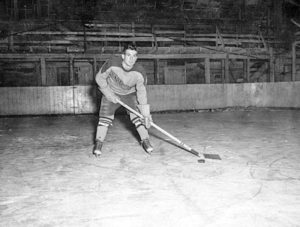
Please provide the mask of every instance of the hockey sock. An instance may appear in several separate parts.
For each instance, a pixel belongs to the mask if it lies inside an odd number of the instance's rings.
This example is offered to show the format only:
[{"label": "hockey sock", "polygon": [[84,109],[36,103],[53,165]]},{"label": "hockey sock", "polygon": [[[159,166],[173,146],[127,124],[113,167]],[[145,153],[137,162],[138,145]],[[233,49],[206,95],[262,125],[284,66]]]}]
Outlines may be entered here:
[{"label": "hockey sock", "polygon": [[149,138],[148,130],[146,129],[145,125],[141,122],[140,118],[132,113],[130,113],[130,118],[133,124],[135,125],[136,129],[139,134],[141,140],[143,140]]},{"label": "hockey sock", "polygon": [[106,136],[108,131],[108,127],[107,126],[103,126],[99,125],[101,126],[98,125],[96,135],[96,140],[98,140],[102,142],[104,142]]},{"label": "hockey sock", "polygon": [[114,116],[102,117],[100,116],[97,128],[96,136],[96,140],[98,140],[102,142],[105,140],[108,130],[108,127],[113,124],[112,123]]},{"label": "hockey sock", "polygon": [[144,127],[146,126],[140,126],[142,127],[138,127],[137,130],[141,139],[141,140],[148,139],[149,139],[149,137],[148,130]]}]

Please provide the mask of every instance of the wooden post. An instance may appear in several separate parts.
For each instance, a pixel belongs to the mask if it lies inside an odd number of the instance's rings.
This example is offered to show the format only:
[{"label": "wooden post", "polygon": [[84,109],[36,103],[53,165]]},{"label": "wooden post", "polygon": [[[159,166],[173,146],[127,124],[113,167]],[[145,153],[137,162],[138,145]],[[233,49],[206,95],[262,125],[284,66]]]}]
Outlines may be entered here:
[{"label": "wooden post", "polygon": [[225,63],[224,68],[225,66],[225,83],[230,83],[229,72],[229,56],[230,55],[226,54]]},{"label": "wooden post", "polygon": [[87,47],[86,34],[86,28],[84,24],[83,23],[84,37],[83,45],[84,47],[84,53],[86,53]]},{"label": "wooden post", "polygon": [[72,56],[69,61],[69,68],[70,70],[69,69],[70,76],[69,74],[70,78],[70,85],[73,86],[74,86],[74,60]]},{"label": "wooden post", "polygon": [[273,52],[273,48],[270,48],[270,62],[269,60],[270,69],[269,74],[270,72],[270,82],[274,82],[275,80],[275,61]]},{"label": "wooden post", "polygon": [[159,70],[158,72],[159,68],[159,59],[154,59],[154,84],[159,84]]},{"label": "wooden post", "polygon": [[186,24],[183,25],[184,35],[184,46],[187,46],[186,35],[186,29],[187,31],[186,26]]},{"label": "wooden post", "polygon": [[244,59],[243,62],[243,76],[244,82],[247,81],[247,59]]},{"label": "wooden post", "polygon": [[97,60],[95,56],[93,59],[93,72],[94,78],[96,76],[97,72]]},{"label": "wooden post", "polygon": [[152,32],[151,30],[153,38],[152,47],[155,47],[155,51],[157,51],[158,47],[157,38],[155,32],[155,26],[153,25],[151,25],[151,28]]},{"label": "wooden post", "polygon": [[[117,24],[118,32],[120,35],[121,28],[121,24]],[[120,41],[118,42],[119,46],[119,52],[122,52],[122,46]],[[122,36],[119,35],[118,37],[120,38]]]},{"label": "wooden post", "polygon": [[[135,37],[135,23],[133,22],[132,21],[131,26],[132,37]],[[137,42],[133,41],[134,44],[137,44],[135,43]]]},{"label": "wooden post", "polygon": [[8,38],[8,50],[10,51],[14,51],[14,41],[13,30],[11,30],[11,31]]},{"label": "wooden post", "polygon": [[205,58],[205,80],[206,84],[210,84],[210,60],[207,56],[207,58]]},{"label": "wooden post", "polygon": [[222,84],[226,83],[225,82],[225,60],[223,59],[221,59],[221,64],[222,76],[221,74],[222,78]]},{"label": "wooden post", "polygon": [[47,82],[46,69],[46,63],[45,58],[40,58],[41,72],[41,84],[42,86],[46,86]]},{"label": "wooden post", "polygon": [[187,65],[185,60],[184,63],[184,83],[187,84]]},{"label": "wooden post", "polygon": [[246,61],[246,79],[249,84],[250,81],[250,58],[247,58]]},{"label": "wooden post", "polygon": [[76,114],[78,110],[77,100],[76,89],[78,87],[75,87],[74,74],[74,59],[72,56],[69,60],[70,73],[69,77],[70,75],[70,86],[74,86],[72,88],[73,95],[72,93],[73,99],[73,114]]},{"label": "wooden post", "polygon": [[106,38],[107,38],[106,34],[107,32],[107,28],[105,26],[103,29],[105,34],[104,38],[105,36],[104,47],[107,47],[108,43]]},{"label": "wooden post", "polygon": [[292,81],[295,81],[296,79],[296,48],[298,43],[300,43],[300,42],[294,42],[292,46]]},{"label": "wooden post", "polygon": [[246,82],[250,82],[250,59],[248,58],[246,59],[244,59],[243,62],[243,70],[244,74],[243,78],[244,78]]},{"label": "wooden post", "polygon": [[131,31],[133,35],[131,36],[135,37],[135,24],[133,21],[131,24]]}]

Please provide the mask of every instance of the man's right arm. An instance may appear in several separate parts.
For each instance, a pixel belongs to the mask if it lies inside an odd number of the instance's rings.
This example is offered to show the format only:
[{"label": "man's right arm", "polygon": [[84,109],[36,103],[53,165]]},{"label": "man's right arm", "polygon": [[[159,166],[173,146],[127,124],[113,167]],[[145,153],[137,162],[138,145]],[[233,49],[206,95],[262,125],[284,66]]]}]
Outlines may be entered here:
[{"label": "man's right arm", "polygon": [[107,78],[109,74],[110,66],[110,60],[107,60],[102,66],[99,71],[96,75],[95,79],[97,84],[101,90],[101,88],[104,88],[108,86],[107,82]]},{"label": "man's right arm", "polygon": [[114,103],[117,103],[117,100],[118,98],[110,88],[107,82],[107,78],[109,74],[110,68],[110,60],[107,60],[96,75],[95,79],[98,86],[103,95],[110,101]]}]

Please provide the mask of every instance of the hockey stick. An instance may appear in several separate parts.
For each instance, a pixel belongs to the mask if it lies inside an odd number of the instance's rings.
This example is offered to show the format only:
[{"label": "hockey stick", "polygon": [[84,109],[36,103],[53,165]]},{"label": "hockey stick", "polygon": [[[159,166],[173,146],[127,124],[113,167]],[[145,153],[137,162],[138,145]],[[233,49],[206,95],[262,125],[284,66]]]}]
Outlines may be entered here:
[{"label": "hockey stick", "polygon": [[[157,125],[153,122],[151,122],[151,126],[155,128],[162,133],[175,141],[180,145],[191,153],[201,158],[197,161],[200,162],[205,162],[206,155],[208,157],[206,158],[217,159],[221,160],[220,156],[216,154],[201,154],[181,141],[177,138],[166,131]],[[143,115],[133,109],[126,104],[119,100],[118,101],[119,105],[120,104],[128,110],[133,113],[139,117],[143,119],[144,118]]]}]

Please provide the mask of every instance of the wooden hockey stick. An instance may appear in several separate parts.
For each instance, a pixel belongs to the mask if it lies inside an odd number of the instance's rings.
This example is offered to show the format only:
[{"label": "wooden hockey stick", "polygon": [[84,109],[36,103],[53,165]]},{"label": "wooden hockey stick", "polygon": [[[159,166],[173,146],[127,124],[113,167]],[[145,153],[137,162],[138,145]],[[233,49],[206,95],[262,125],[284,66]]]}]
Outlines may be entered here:
[{"label": "wooden hockey stick", "polygon": [[[162,133],[175,141],[180,145],[191,153],[201,158],[197,161],[200,162],[205,162],[205,155],[198,152],[181,141],[177,138],[166,131],[157,125],[153,122],[151,122],[151,126],[155,128]],[[119,100],[118,101],[119,105],[120,104],[128,110],[133,113],[139,117],[143,119],[144,118],[143,115],[138,112],[130,107],[126,104]],[[208,155],[208,158],[215,159],[221,159],[219,156],[219,155],[214,154],[210,156],[210,154],[206,154]]]}]

